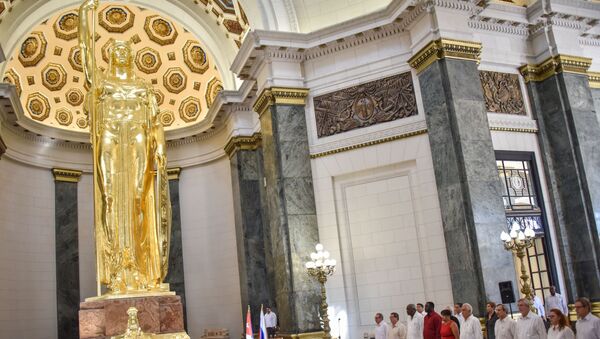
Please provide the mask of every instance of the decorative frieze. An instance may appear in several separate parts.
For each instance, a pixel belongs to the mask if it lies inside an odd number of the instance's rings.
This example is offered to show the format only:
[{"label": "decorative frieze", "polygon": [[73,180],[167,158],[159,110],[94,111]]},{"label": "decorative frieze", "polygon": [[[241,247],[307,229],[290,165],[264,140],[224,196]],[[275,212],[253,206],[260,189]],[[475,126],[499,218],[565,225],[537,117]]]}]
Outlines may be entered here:
[{"label": "decorative frieze", "polygon": [[589,84],[590,87],[600,89],[600,72],[588,72]]},{"label": "decorative frieze", "polygon": [[441,38],[437,40],[432,41],[410,58],[408,62],[410,66],[416,69],[418,74],[424,70],[435,61],[446,58],[477,61],[479,64],[482,45],[480,44],[482,43]]},{"label": "decorative frieze", "polygon": [[482,85],[486,108],[487,112],[496,113],[500,113],[520,115],[526,115],[525,108],[517,73],[513,74],[487,71],[480,71],[479,74]]},{"label": "decorative frieze", "polygon": [[519,68],[519,70],[525,79],[526,82],[532,81],[537,82],[545,80],[551,76],[562,72],[580,74],[586,74],[591,64],[592,59],[589,58],[560,54],[553,57],[551,57],[539,64],[535,65],[528,64]]},{"label": "decorative frieze", "polygon": [[326,94],[314,98],[314,107],[315,111],[318,137],[324,137],[376,124],[413,116],[418,114],[411,73],[407,72]]}]

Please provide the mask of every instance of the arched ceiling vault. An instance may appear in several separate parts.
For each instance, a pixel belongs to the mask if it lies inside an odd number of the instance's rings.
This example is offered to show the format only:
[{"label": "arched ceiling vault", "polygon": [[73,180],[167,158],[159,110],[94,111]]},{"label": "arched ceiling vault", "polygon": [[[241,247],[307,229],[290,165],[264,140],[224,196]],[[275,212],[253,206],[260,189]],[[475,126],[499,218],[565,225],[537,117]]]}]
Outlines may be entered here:
[{"label": "arched ceiling vault", "polygon": [[[136,53],[136,72],[155,86],[160,103],[161,115],[168,131],[183,128],[196,132],[189,127],[196,124],[211,127],[205,122],[198,124],[205,116],[219,89],[236,89],[235,77],[228,69],[249,26],[247,17],[237,2],[222,0],[190,2],[184,6],[178,1],[133,1],[124,2],[101,2],[98,28],[97,55],[101,67],[106,65],[106,47],[111,39],[133,40]],[[86,118],[81,108],[84,89],[77,44],[77,8],[80,0],[59,0],[45,2],[38,7],[22,0],[15,0],[10,3],[0,1],[0,41],[8,60],[0,66],[3,81],[15,84],[21,99],[23,115],[36,123],[68,131],[65,135],[73,136],[73,132],[85,134],[87,129]]]}]

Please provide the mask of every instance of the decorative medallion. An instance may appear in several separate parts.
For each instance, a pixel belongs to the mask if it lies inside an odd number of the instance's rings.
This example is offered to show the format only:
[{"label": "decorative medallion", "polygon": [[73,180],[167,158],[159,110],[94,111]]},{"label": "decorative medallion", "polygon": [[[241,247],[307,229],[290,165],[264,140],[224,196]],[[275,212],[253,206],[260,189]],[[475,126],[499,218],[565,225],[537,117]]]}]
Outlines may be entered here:
[{"label": "decorative medallion", "polygon": [[201,83],[197,81],[195,81],[193,87],[194,90],[199,91],[201,86]]},{"label": "decorative medallion", "polygon": [[70,125],[73,119],[72,112],[65,108],[61,108],[57,110],[56,115],[56,119],[58,123],[64,126],[66,126]]},{"label": "decorative medallion", "polygon": [[351,87],[313,98],[314,102],[318,137],[328,136],[376,124],[413,116],[418,114],[411,73],[407,72],[382,79]]},{"label": "decorative medallion", "polygon": [[163,84],[169,92],[177,94],[181,92],[186,88],[187,80],[187,76],[180,67],[172,67],[167,70],[163,77]]},{"label": "decorative medallion", "polygon": [[82,72],[83,70],[80,47],[76,45],[71,48],[69,55],[68,60],[71,66],[74,70]]},{"label": "decorative medallion", "polygon": [[157,72],[160,67],[162,63],[159,52],[149,47],[145,47],[137,52],[135,62],[139,70],[145,73],[150,74]]},{"label": "decorative medallion", "polygon": [[168,52],[167,55],[169,60],[172,61],[176,59],[175,53],[173,52]]},{"label": "decorative medallion", "polygon": [[78,34],[79,19],[77,11],[72,11],[61,15],[54,23],[53,28],[55,35],[59,38],[68,41],[77,38]]},{"label": "decorative medallion", "polygon": [[130,11],[128,7],[124,6],[113,6],[115,5],[107,7],[98,13],[99,19],[99,24],[105,29],[109,32],[116,33],[122,33],[133,27],[135,19],[135,15]]},{"label": "decorative medallion", "polygon": [[189,123],[197,120],[201,112],[201,103],[199,99],[192,97],[188,97],[184,100],[183,100],[180,106],[179,111],[180,118],[184,121]]},{"label": "decorative medallion", "polygon": [[163,104],[164,102],[164,94],[159,89],[155,88],[153,90],[157,103],[159,106]]},{"label": "decorative medallion", "polygon": [[220,80],[216,78],[212,78],[208,83],[206,92],[205,97],[207,105],[210,108],[219,92],[223,90],[223,88],[222,84]]},{"label": "decorative medallion", "polygon": [[520,87],[518,75],[505,73],[486,71],[479,71],[487,112],[520,115],[525,115],[525,109]]},{"label": "decorative medallion", "polygon": [[148,16],[145,21],[144,29],[150,39],[155,42],[162,46],[171,44],[177,39],[178,33],[172,23],[157,15]]},{"label": "decorative medallion", "polygon": [[175,120],[174,112],[166,110],[161,110],[160,114],[159,119],[163,126],[167,127],[172,125]]},{"label": "decorative medallion", "polygon": [[34,66],[38,64],[38,62],[44,58],[46,50],[47,42],[43,33],[41,32],[32,32],[29,37],[25,39],[21,46],[19,54],[19,60],[23,66],[28,67]]},{"label": "decorative medallion", "polygon": [[81,117],[77,119],[76,123],[78,127],[82,129],[86,129],[88,126],[88,119],[84,118],[85,117]]},{"label": "decorative medallion", "polygon": [[82,104],[84,99],[84,95],[83,94],[80,90],[76,88],[72,88],[65,94],[66,100],[71,105],[76,107]]},{"label": "decorative medallion", "polygon": [[54,49],[54,55],[56,56],[60,56],[62,53],[62,47],[56,46]]},{"label": "decorative medallion", "polygon": [[42,93],[36,92],[29,95],[27,99],[27,103],[26,107],[31,117],[35,120],[42,121],[49,117],[50,109],[50,104],[47,98]]},{"label": "decorative medallion", "polygon": [[67,75],[64,69],[61,65],[54,63],[50,63],[43,69],[41,74],[42,78],[42,82],[45,87],[52,91],[57,91],[63,88],[66,83],[67,79]]},{"label": "decorative medallion", "polygon": [[224,19],[223,24],[229,32],[239,35],[243,33],[243,29],[241,25],[238,21],[229,19]]},{"label": "decorative medallion", "polygon": [[62,102],[61,101],[60,97],[54,97],[54,102],[58,104],[58,103]]},{"label": "decorative medallion", "polygon": [[19,75],[18,75],[14,69],[11,69],[5,73],[3,80],[3,82],[8,83],[9,83],[15,86],[17,94],[20,98],[22,91],[21,84]]},{"label": "decorative medallion", "polygon": [[183,48],[184,61],[191,71],[202,74],[208,69],[209,65],[208,59],[206,54],[197,41],[191,40],[187,40]]},{"label": "decorative medallion", "polygon": [[30,84],[30,86],[35,84],[35,77],[33,76],[27,76],[27,82],[29,86]]},{"label": "decorative medallion", "polygon": [[136,34],[132,36],[131,41],[135,44],[137,44],[141,42],[141,39],[139,35],[137,34]]}]

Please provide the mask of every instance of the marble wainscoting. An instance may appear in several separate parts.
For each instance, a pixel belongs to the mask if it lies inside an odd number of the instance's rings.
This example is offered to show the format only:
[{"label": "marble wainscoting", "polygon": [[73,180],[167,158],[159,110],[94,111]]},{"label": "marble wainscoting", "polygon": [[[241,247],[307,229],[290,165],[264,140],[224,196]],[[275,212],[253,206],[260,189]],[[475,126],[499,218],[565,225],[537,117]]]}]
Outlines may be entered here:
[{"label": "marble wainscoting", "polygon": [[479,75],[476,62],[467,60],[441,59],[434,62],[419,74],[419,78],[440,204],[454,300],[471,303],[477,312],[484,312],[486,300],[500,300],[497,282],[514,279],[515,275],[512,256],[498,242],[499,232],[506,228],[505,215],[493,148]]},{"label": "marble wainscoting", "polygon": [[598,145],[600,133],[600,127],[587,77],[583,74],[559,73],[540,81],[529,82],[528,88],[539,127],[539,137],[545,171],[549,179],[549,194],[552,200],[553,217],[567,290],[568,300],[581,296],[587,296],[593,299],[600,298],[600,249],[598,232],[600,223],[600,149]]},{"label": "marble wainscoting", "polygon": [[57,328],[60,339],[79,339],[79,320],[78,316],[80,297],[79,262],[78,237],[78,208],[77,187],[81,172],[54,169],[55,185],[55,218],[56,270]]},{"label": "marble wainscoting", "polygon": [[320,330],[320,323],[318,307],[320,300],[319,288],[316,282],[307,275],[304,264],[318,240],[318,232],[314,194],[307,136],[305,112],[305,106],[276,104],[267,108],[261,116],[263,143],[264,170],[266,181],[266,193],[268,216],[267,232],[269,232],[271,255],[273,259],[275,299],[279,317],[281,333],[286,334],[315,332]]}]

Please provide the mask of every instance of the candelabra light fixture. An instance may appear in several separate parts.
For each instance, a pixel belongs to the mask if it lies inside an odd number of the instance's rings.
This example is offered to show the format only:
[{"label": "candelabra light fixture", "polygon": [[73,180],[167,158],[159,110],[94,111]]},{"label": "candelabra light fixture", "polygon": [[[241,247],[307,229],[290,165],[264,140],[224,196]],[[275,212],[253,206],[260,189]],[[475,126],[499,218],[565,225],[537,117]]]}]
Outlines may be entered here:
[{"label": "candelabra light fixture", "polygon": [[530,278],[526,269],[524,259],[526,255],[526,250],[534,245],[535,237],[535,231],[530,227],[526,227],[524,231],[523,231],[518,223],[514,222],[509,233],[502,231],[500,237],[504,244],[505,249],[513,252],[517,256],[520,261],[521,271],[520,280],[521,278],[521,292],[529,302],[531,309],[536,311],[533,306],[532,291],[529,281]]},{"label": "candelabra light fixture", "polygon": [[321,284],[321,300],[320,309],[324,338],[331,338],[331,329],[329,324],[327,299],[325,286],[328,276],[331,276],[335,272],[336,260],[334,259],[330,259],[330,253],[324,250],[323,244],[318,244],[315,246],[316,252],[310,253],[311,261],[306,262],[305,266],[309,275],[315,278]]}]

